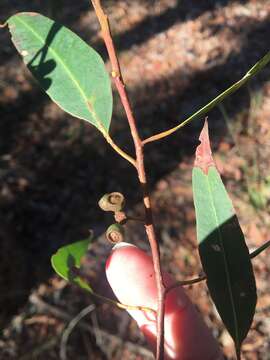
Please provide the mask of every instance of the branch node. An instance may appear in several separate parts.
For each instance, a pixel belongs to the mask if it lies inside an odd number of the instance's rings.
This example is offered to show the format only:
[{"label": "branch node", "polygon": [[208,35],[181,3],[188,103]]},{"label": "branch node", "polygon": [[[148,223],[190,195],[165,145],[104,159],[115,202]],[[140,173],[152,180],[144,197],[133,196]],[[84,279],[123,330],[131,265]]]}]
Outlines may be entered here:
[{"label": "branch node", "polygon": [[114,78],[120,77],[120,75],[118,71],[113,70],[111,73],[111,76]]}]

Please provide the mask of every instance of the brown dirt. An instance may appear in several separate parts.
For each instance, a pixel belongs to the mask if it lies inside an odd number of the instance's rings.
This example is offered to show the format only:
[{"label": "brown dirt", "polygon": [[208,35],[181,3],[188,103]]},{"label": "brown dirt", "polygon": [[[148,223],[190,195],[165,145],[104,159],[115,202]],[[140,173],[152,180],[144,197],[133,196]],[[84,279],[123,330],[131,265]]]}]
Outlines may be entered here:
[{"label": "brown dirt", "polygon": [[[0,283],[1,305],[0,324],[5,323],[0,335],[0,359],[59,359],[61,337],[68,322],[94,299],[62,281],[52,274],[49,257],[60,245],[86,237],[91,227],[97,235],[102,234],[112,219],[97,208],[97,201],[104,192],[121,191],[127,196],[129,212],[137,215],[141,214],[140,193],[133,169],[115,154],[93,128],[63,113],[39,89],[23,65],[11,44],[7,30],[0,31],[0,239]],[[237,79],[269,49],[270,1],[177,0],[121,1],[104,1],[111,18],[113,31],[125,80],[131,97],[141,134],[145,137],[175,125]],[[235,206],[250,250],[256,248],[269,238],[270,174],[270,122],[269,77],[270,69],[269,65],[255,80],[224,103],[223,108],[214,110],[209,114],[210,132],[216,161]],[[196,276],[201,270],[196,246],[195,223],[191,189],[191,169],[201,121],[196,121],[188,127],[168,138],[147,147],[146,158],[158,234],[160,239],[164,266],[179,280]],[[97,308],[76,327],[70,336],[67,349],[68,358],[85,359],[146,359],[151,358],[142,337],[128,315],[105,304],[96,304]],[[65,7],[54,8],[36,1],[12,1],[2,0],[0,6],[0,24],[17,11],[39,11],[47,15],[53,13],[57,19],[78,33],[106,57],[93,11],[88,6],[87,2],[64,1]],[[252,328],[243,347],[243,360],[269,360],[270,346],[270,326],[269,319],[270,299],[269,276],[270,253],[268,249],[253,261],[259,296],[257,310]],[[228,360],[233,358],[233,346],[209,299],[205,283],[186,289],[220,343]],[[93,282],[99,292],[112,296],[104,278],[103,262],[110,249],[101,236],[93,247],[99,261],[94,264]],[[133,153],[132,144],[120,105],[116,95],[111,132],[118,144]],[[127,227],[128,239],[147,249],[142,227],[132,224]]]}]

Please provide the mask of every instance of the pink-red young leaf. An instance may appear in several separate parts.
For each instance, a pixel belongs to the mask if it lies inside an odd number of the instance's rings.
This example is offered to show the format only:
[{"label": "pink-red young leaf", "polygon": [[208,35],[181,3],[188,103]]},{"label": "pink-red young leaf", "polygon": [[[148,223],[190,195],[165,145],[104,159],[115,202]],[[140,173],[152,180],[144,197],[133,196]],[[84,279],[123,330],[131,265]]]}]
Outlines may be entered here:
[{"label": "pink-red young leaf", "polygon": [[209,138],[208,123],[206,118],[204,126],[201,132],[199,139],[201,143],[197,146],[196,153],[195,162],[194,166],[197,167],[201,168],[204,173],[207,174],[210,166],[215,166],[214,160],[213,159],[210,144]]}]

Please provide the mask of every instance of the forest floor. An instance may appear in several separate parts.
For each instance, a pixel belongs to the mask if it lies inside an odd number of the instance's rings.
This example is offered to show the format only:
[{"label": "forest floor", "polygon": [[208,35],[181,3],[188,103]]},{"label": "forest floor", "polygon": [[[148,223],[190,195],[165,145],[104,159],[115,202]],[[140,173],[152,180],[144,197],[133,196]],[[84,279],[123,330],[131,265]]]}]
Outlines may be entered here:
[{"label": "forest floor", "polygon": [[[33,80],[13,47],[7,29],[1,29],[0,34],[0,316],[0,360],[47,359],[151,359],[152,355],[132,319],[124,312],[101,303],[54,275],[50,265],[50,257],[60,245],[85,238],[91,228],[97,236],[93,249],[93,284],[97,291],[113,297],[105,280],[104,263],[111,247],[101,235],[113,219],[98,210],[97,201],[105,192],[120,191],[126,195],[128,211],[135,216],[142,213],[141,196],[134,170],[111,149],[94,128],[64,113],[44,95]],[[109,15],[124,77],[141,133],[143,138],[174,126],[238,79],[269,50],[270,28],[270,1],[158,0],[116,0],[103,2]],[[210,135],[215,161],[234,204],[250,252],[270,239],[270,105],[270,66],[216,110],[209,112]],[[191,176],[195,152],[202,123],[201,118],[170,137],[146,146],[146,159],[156,224],[164,267],[179,280],[189,279],[202,272],[197,250],[194,208],[192,199]],[[53,2],[0,0],[0,24],[17,11],[37,11],[55,18],[79,34],[107,59],[95,15],[87,2],[59,1],[58,9],[52,7]],[[258,292],[258,303],[252,327],[243,345],[243,360],[270,360],[270,253],[268,249],[253,260]],[[219,342],[228,360],[234,358],[233,344],[214,308],[204,283],[185,288]],[[114,94],[114,110],[111,132],[116,142],[130,153],[134,152],[128,131],[128,127],[116,94]],[[134,223],[127,226],[127,239],[148,250],[143,227]],[[69,333],[73,321],[84,307],[90,313]]]}]

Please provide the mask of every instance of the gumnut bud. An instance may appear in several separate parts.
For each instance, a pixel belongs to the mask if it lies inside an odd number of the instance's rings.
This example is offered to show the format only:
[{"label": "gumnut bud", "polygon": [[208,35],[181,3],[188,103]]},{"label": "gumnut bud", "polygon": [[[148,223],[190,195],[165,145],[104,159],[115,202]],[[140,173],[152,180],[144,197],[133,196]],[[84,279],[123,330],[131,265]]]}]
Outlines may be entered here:
[{"label": "gumnut bud", "polygon": [[118,192],[114,192],[103,195],[102,197],[99,201],[98,203],[100,208],[104,211],[107,211],[118,212],[123,210],[125,204],[125,200],[124,195]]},{"label": "gumnut bud", "polygon": [[106,236],[107,240],[114,244],[124,241],[124,230],[123,226],[117,223],[116,223],[109,226],[106,232]]}]

